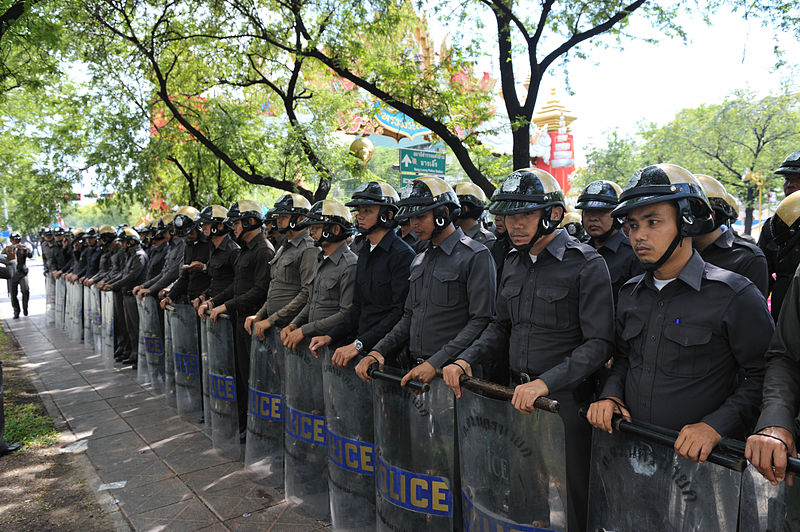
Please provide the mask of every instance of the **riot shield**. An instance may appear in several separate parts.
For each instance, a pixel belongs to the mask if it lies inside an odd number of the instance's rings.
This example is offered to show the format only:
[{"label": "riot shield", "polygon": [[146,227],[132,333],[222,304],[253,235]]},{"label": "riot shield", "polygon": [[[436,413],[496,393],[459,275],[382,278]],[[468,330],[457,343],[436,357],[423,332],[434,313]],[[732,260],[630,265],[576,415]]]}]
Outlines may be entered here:
[{"label": "riot shield", "polygon": [[160,395],[164,393],[165,387],[165,369],[164,342],[159,315],[160,310],[155,298],[148,296],[142,298],[142,313],[143,319],[140,323],[143,337],[144,347],[150,381],[155,394]]},{"label": "riot shield", "polygon": [[462,385],[462,397],[458,401],[458,444],[460,457],[462,511],[462,522],[464,531],[503,530],[528,531],[544,529],[551,530],[567,530],[567,511],[565,441],[563,422],[558,414],[539,410],[527,416],[516,411],[508,400],[498,400],[475,392]]},{"label": "riot shield", "polygon": [[[373,394],[377,487],[377,529],[387,531],[453,530],[454,524],[460,522],[460,501],[454,501],[454,494],[458,494],[459,477],[455,469],[455,414],[453,394],[441,379],[433,380],[428,392],[416,395],[396,382],[373,378]],[[401,377],[406,372],[385,367],[384,372]]]},{"label": "riot shield", "polygon": [[247,435],[245,449],[245,466],[261,482],[272,487],[284,486],[284,447],[283,422],[284,418],[283,395],[283,384],[284,358],[277,328],[270,328],[266,333],[263,341],[253,334],[251,340],[247,427]]},{"label": "riot shield", "polygon": [[164,354],[165,376],[164,398],[167,404],[173,408],[177,408],[176,398],[175,375],[175,363],[172,330],[170,322],[167,315],[170,312],[163,310],[164,338]]},{"label": "riot shield", "polygon": [[144,301],[134,297],[137,308],[139,319],[138,346],[137,357],[137,382],[142,385],[150,384],[150,378],[147,360],[144,336]]},{"label": "riot shield", "polygon": [[637,531],[642,530],[680,531],[693,530],[708,532],[736,530],[742,473],[708,462],[701,464],[678,457],[672,447],[649,441],[635,435],[616,431],[612,434],[593,429],[588,525],[589,530]]},{"label": "riot shield", "polygon": [[201,368],[197,334],[197,314],[191,305],[181,304],[176,304],[172,306],[167,306],[165,328],[169,327],[173,355],[174,377],[176,408],[179,415],[193,423],[203,418],[203,404],[201,378]]},{"label": "riot shield", "polygon": [[783,482],[776,486],[771,485],[753,466],[749,465],[743,473],[740,510],[739,530],[744,531],[754,530],[769,531],[796,532],[800,531],[800,478],[794,476],[791,487],[787,482]]},{"label": "riot shield", "polygon": [[71,288],[71,284],[65,281],[64,282],[65,301],[64,316],[64,330],[69,337],[72,329],[73,317],[73,304],[72,302],[73,296]]},{"label": "riot shield", "polygon": [[102,353],[107,367],[113,367],[114,363],[114,337],[115,333],[114,328],[114,293],[110,291],[104,291],[100,294],[101,300],[102,318],[101,322],[102,334]]},{"label": "riot shield", "polygon": [[83,330],[83,301],[82,286],[75,283],[69,283],[69,288],[71,295],[70,307],[71,321],[71,326],[69,334],[72,340],[80,342],[82,338]]},{"label": "riot shield", "polygon": [[203,405],[203,414],[204,424],[203,431],[207,436],[211,437],[212,433],[212,421],[211,406],[209,388],[209,360],[207,334],[207,327],[204,320],[199,322],[200,334],[200,341],[202,377]]},{"label": "riot shield", "polygon": [[376,517],[375,504],[375,466],[372,394],[371,385],[360,380],[351,367],[342,369],[334,367],[331,362],[333,349],[323,348],[320,353],[323,364],[323,383],[325,394],[325,412],[327,435],[329,496],[330,500],[332,529],[367,532],[375,530]]},{"label": "riot shield", "polygon": [[56,283],[49,273],[45,278],[46,298],[46,324],[51,326],[55,324],[56,320],[56,315],[55,311],[56,307]]},{"label": "riot shield", "polygon": [[209,393],[212,421],[212,444],[223,455],[236,460],[241,459],[241,447],[239,439],[239,426],[235,380],[235,360],[233,327],[229,318],[220,315],[215,323],[206,318],[208,351],[209,355]]},{"label": "riot shield", "polygon": [[88,287],[79,284],[75,286],[82,292],[83,308],[83,331],[82,331],[84,343],[93,349],[94,344],[93,333],[93,310],[91,304],[91,292],[89,287]]},{"label": "riot shield", "polygon": [[328,521],[330,513],[328,492],[327,453],[325,432],[324,399],[322,377],[322,361],[313,356],[308,348],[310,339],[306,338],[297,347],[295,351],[282,347],[285,366],[284,380],[285,414],[285,489],[286,497],[290,504],[309,516],[321,521]]},{"label": "riot shield", "polygon": [[66,330],[66,281],[62,278],[60,278],[55,281],[56,287],[56,311],[55,309],[56,321],[55,326],[62,330]]},{"label": "riot shield", "polygon": [[102,354],[103,347],[102,310],[100,292],[96,284],[90,287],[90,294],[92,310],[92,315],[91,322],[93,330],[92,335],[94,342],[94,350],[96,354]]}]

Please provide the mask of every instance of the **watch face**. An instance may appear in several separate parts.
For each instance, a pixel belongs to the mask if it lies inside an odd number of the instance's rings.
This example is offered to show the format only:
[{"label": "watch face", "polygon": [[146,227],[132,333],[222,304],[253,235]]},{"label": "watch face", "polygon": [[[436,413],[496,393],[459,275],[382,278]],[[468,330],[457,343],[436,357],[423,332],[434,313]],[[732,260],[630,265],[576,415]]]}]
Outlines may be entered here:
[{"label": "watch face", "polygon": [[358,350],[362,350],[363,348],[363,343],[359,340],[355,340],[354,343],[354,347]]}]

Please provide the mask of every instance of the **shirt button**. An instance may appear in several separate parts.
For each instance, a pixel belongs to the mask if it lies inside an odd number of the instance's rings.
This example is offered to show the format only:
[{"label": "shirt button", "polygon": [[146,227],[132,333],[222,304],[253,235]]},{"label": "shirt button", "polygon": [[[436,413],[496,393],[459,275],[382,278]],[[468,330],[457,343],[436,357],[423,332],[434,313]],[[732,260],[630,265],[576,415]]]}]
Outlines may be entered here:
[{"label": "shirt button", "polygon": [[645,369],[647,373],[650,373],[651,371],[651,367],[647,366]]},{"label": "shirt button", "polygon": [[659,307],[663,307],[664,304],[663,301],[659,301],[658,304]]},{"label": "shirt button", "polygon": [[651,336],[651,340],[654,341],[656,340],[656,337],[655,336]]}]

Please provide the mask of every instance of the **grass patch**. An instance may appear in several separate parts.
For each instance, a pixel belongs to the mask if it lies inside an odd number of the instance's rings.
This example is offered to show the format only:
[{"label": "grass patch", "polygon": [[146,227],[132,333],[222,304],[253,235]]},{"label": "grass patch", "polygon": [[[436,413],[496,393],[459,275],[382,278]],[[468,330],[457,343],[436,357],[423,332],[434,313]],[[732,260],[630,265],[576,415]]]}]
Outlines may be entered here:
[{"label": "grass patch", "polygon": [[10,405],[5,411],[6,418],[5,433],[5,438],[8,443],[19,443],[25,446],[46,447],[56,443],[59,435],[55,428],[52,420],[47,415],[42,415],[36,405],[29,403],[28,404]]}]

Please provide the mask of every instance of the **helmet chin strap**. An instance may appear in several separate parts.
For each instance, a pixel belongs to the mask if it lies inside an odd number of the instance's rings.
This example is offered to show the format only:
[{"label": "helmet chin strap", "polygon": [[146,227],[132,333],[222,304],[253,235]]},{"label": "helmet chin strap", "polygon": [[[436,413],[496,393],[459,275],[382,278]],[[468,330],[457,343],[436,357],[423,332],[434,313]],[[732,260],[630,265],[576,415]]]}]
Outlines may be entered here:
[{"label": "helmet chin strap", "polygon": [[653,272],[657,270],[669,259],[680,244],[683,239],[679,231],[678,233],[662,256],[655,262],[651,263],[641,263],[644,270],[649,272]]},{"label": "helmet chin strap", "polygon": [[387,227],[387,223],[389,222],[389,218],[387,214],[388,209],[381,205],[379,212],[378,221],[369,228],[363,229],[358,225],[358,231],[360,235],[366,236],[368,235],[378,228]]},{"label": "helmet chin strap", "polygon": [[509,240],[515,248],[521,253],[529,253],[532,248],[539,239],[548,234],[552,233],[555,229],[554,225],[556,225],[561,221],[554,221],[550,219],[552,209],[548,207],[543,210],[542,217],[538,223],[536,232],[530,241],[526,244],[519,246],[513,244],[513,239],[512,241],[509,235]]}]

